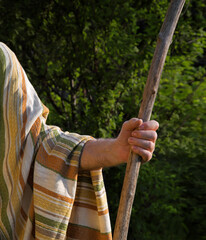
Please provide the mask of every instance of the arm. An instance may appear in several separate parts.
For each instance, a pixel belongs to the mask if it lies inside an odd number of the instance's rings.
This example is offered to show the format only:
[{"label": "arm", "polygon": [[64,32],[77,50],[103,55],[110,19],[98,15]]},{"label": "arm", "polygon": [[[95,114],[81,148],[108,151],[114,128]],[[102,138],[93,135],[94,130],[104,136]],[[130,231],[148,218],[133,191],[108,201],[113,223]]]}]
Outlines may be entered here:
[{"label": "arm", "polygon": [[141,156],[144,162],[148,161],[152,158],[152,154],[155,148],[155,142],[157,138],[156,130],[158,129],[159,125],[156,121],[149,121],[143,123],[141,119],[133,118],[124,123],[122,127],[121,131],[117,138],[113,139],[101,139],[88,141],[85,146],[82,154],[81,161],[81,168],[87,170],[98,169],[98,168],[115,166],[116,165],[127,162],[129,156],[130,150]]}]

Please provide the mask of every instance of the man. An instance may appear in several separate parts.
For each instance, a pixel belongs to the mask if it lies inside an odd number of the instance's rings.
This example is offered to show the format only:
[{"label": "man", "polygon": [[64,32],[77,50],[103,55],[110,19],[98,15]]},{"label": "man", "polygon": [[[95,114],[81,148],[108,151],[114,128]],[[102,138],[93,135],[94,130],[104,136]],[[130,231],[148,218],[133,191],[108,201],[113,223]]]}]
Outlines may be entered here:
[{"label": "man", "polygon": [[49,111],[42,103],[13,52],[4,44],[0,42],[0,135],[1,139],[0,146],[0,185],[0,239],[95,239],[112,239],[111,230],[106,196],[101,169],[127,162],[130,150],[140,155],[145,162],[150,160],[155,147],[158,125],[157,121],[151,121],[143,123],[141,119],[134,118],[124,123],[117,139],[95,139],[89,136],[82,136],[75,133],[63,132],[58,127],[46,125],[46,119]]}]

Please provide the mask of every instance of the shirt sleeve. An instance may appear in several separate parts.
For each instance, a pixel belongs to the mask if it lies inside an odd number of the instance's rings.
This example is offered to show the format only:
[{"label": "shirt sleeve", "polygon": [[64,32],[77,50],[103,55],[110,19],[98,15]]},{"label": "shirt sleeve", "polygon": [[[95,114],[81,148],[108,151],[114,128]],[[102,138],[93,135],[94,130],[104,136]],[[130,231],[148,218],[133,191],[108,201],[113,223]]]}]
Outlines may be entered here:
[{"label": "shirt sleeve", "polygon": [[34,200],[35,222],[35,237],[39,238],[47,236],[54,238],[82,239],[86,240],[93,239],[111,239],[111,229],[106,194],[101,170],[91,171],[80,171],[79,167],[82,153],[85,143],[93,138],[89,136],[81,135],[76,133],[62,132],[60,128],[53,126],[49,126],[42,124],[40,136],[40,141],[38,151],[35,159],[34,178]]}]

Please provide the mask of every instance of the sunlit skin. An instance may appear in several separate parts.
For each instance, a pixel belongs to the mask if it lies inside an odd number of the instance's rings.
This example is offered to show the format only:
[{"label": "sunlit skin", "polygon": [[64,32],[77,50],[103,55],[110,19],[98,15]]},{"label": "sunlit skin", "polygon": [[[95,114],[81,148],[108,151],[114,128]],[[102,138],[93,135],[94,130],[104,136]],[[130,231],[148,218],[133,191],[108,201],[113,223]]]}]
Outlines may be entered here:
[{"label": "sunlit skin", "polygon": [[159,126],[158,122],[153,120],[143,123],[142,119],[133,118],[123,123],[121,130],[117,138],[111,139],[100,139],[88,141],[85,146],[82,154],[81,163],[81,168],[87,170],[98,169],[104,167],[109,167],[121,164],[122,163],[126,163],[128,159],[131,150],[135,153],[141,156],[144,162],[148,162],[152,157],[153,152],[155,148],[156,138],[157,140],[157,135],[156,131]]}]

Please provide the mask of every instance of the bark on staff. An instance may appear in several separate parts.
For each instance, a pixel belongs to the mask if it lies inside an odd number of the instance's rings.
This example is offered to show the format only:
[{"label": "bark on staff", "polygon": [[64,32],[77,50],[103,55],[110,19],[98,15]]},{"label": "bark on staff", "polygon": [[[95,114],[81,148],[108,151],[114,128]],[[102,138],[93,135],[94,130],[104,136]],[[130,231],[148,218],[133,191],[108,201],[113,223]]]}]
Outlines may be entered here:
[{"label": "bark on staff", "polygon": [[[154,54],[150,68],[146,84],[143,95],[143,100],[139,111],[138,118],[140,118],[147,122],[150,118],[155,100],[158,89],[160,78],[169,47],[172,41],[172,39],[177,23],[185,2],[185,0],[172,0],[170,4],[164,21],[158,36],[156,48]],[[127,165],[121,196],[119,206],[115,227],[114,234],[114,240],[126,240],[127,238],[129,224],[132,206],[134,198],[139,171],[141,163],[141,159],[138,155],[131,153]]]}]

